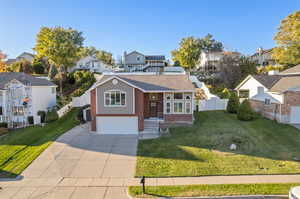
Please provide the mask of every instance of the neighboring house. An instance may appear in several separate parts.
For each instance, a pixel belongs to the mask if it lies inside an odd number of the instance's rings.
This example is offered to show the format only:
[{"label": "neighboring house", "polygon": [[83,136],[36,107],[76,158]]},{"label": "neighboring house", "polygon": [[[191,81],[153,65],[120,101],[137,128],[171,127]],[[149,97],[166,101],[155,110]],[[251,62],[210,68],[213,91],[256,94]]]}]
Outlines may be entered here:
[{"label": "neighboring house", "polygon": [[123,59],[123,63],[125,71],[130,72],[135,72],[139,71],[146,72],[160,72],[162,69],[163,68],[169,64],[163,55],[144,55],[136,51],[134,51],[128,54],[125,51],[124,54]]},{"label": "neighboring house", "polygon": [[300,64],[294,67],[286,70],[282,72],[277,75],[270,76],[266,75],[252,76],[248,76],[236,89],[240,97],[245,98],[249,98],[251,105],[255,111],[259,112],[266,117],[271,119],[275,119],[279,122],[285,123],[300,124]]},{"label": "neighboring house", "polygon": [[237,52],[225,51],[214,51],[208,52],[202,51],[200,57],[199,62],[196,66],[196,69],[200,71],[200,72],[211,73],[218,73],[220,70],[220,63],[222,59],[225,55],[240,56],[241,54]]},{"label": "neighboring house", "polygon": [[100,73],[112,71],[112,66],[107,64],[102,61],[98,59],[93,56],[88,56],[79,60],[76,64],[76,65],[68,69],[68,72],[71,72],[77,70],[88,70],[91,72],[98,72]]},{"label": "neighboring house", "polygon": [[15,62],[25,60],[30,62],[31,63],[32,63],[35,56],[36,55],[26,52],[24,52],[18,56],[14,59],[7,59],[6,64],[9,65]]},{"label": "neighboring house", "polygon": [[260,48],[257,49],[257,52],[250,56],[250,60],[256,63],[257,65],[257,67],[264,67],[269,65],[274,66],[276,65],[276,63],[274,59],[272,58],[271,53],[272,49],[264,49],[260,47]]},{"label": "neighboring house", "polygon": [[193,124],[193,99],[195,88],[188,75],[181,74],[177,75],[156,75],[144,73],[145,74],[126,74],[104,75],[102,79],[95,84],[90,90],[91,94],[91,116],[92,114],[91,130],[107,134],[137,134],[145,129],[144,123],[148,119],[159,120],[163,124]]},{"label": "neighboring house", "polygon": [[32,116],[35,124],[40,123],[40,117],[37,115],[38,111],[45,111],[56,106],[56,85],[49,81],[45,79],[34,77],[30,75],[24,73],[10,72],[4,72],[0,74],[0,122],[7,122],[10,127],[22,127],[28,125],[28,117]]}]

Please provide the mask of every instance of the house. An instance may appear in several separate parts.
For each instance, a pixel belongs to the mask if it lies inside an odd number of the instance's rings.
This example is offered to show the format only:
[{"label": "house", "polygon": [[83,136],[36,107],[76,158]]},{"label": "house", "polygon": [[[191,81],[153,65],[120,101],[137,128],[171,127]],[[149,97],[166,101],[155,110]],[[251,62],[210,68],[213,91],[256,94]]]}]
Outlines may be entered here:
[{"label": "house", "polygon": [[236,89],[240,97],[249,99],[252,107],[256,112],[259,112],[263,115],[268,118],[277,120],[279,122],[285,123],[300,124],[300,64],[294,67],[286,70],[282,72],[277,75],[268,75],[248,76]]},{"label": "house", "polygon": [[144,73],[121,74],[106,75],[90,89],[91,103],[91,113],[92,119],[91,126],[91,130],[99,133],[112,134],[137,134],[145,129],[145,123],[148,120],[155,120],[165,124],[193,124],[193,99],[195,88],[188,75],[183,74],[173,75],[159,75]]},{"label": "house", "polygon": [[225,51],[209,51],[211,52],[202,51],[200,55],[199,63],[196,65],[196,69],[201,72],[210,73],[218,73],[220,70],[220,63],[222,59],[225,55],[240,56],[241,54],[237,52]]},{"label": "house", "polygon": [[6,64],[9,65],[15,62],[16,62],[20,61],[25,60],[31,63],[32,63],[35,56],[36,55],[26,52],[24,52],[18,56],[14,59],[7,59]]},{"label": "house", "polygon": [[273,59],[271,55],[272,49],[264,49],[260,47],[260,48],[257,49],[257,52],[250,56],[250,60],[256,63],[257,65],[257,67],[264,67],[269,65],[274,66],[276,65],[276,63],[274,59]]},{"label": "house", "polygon": [[163,68],[169,64],[163,55],[143,55],[143,54],[136,51],[134,51],[130,53],[127,54],[125,50],[123,58],[123,63],[125,70],[125,71],[130,72],[142,71],[143,72],[160,72],[162,69]]},{"label": "house", "polygon": [[7,122],[10,127],[23,127],[29,124],[28,117],[33,116],[34,125],[40,123],[40,118],[38,115],[38,111],[45,111],[56,106],[56,85],[49,81],[45,79],[34,77],[30,75],[24,73],[10,72],[4,72],[0,74],[0,122]]},{"label": "house", "polygon": [[112,71],[112,66],[107,64],[93,56],[88,56],[79,60],[76,64],[76,65],[68,69],[68,72],[71,72],[77,70],[88,70],[91,72],[96,72],[100,73]]}]

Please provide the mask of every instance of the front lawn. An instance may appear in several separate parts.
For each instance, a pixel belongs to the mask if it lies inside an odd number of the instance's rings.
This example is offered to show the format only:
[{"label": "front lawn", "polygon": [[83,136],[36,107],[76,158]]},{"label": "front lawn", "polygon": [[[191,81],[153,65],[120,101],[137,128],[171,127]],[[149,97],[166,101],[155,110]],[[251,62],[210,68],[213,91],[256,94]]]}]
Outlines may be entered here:
[{"label": "front lawn", "polygon": [[197,185],[175,186],[147,186],[145,195],[142,194],[142,187],[129,187],[129,195],[140,198],[155,197],[185,197],[208,196],[222,196],[245,195],[283,195],[287,196],[291,187],[299,186],[300,184],[219,184],[215,185]]},{"label": "front lawn", "polygon": [[[171,129],[171,135],[169,136],[151,140],[144,140],[139,142],[136,172],[136,176],[158,177],[181,176],[229,175],[260,174],[291,174],[300,173],[300,131],[293,127],[275,122],[261,117],[251,122],[245,122],[237,120],[235,115],[226,113],[222,111],[211,111],[196,113],[196,121],[192,127],[184,127]],[[230,151],[229,146],[233,143],[237,144],[237,151]]]},{"label": "front lawn", "polygon": [[0,138],[0,177],[14,177],[22,172],[26,167],[30,165],[32,161],[38,157],[54,140],[64,133],[79,124],[76,118],[77,111],[78,110],[74,109],[58,120],[43,127],[35,126],[22,129],[19,129],[9,133],[9,134]]}]

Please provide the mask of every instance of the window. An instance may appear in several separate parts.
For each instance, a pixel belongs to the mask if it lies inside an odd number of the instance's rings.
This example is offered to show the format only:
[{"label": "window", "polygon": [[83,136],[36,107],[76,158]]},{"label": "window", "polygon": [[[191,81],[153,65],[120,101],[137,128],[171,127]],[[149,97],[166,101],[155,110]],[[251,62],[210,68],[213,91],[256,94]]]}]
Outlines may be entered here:
[{"label": "window", "polygon": [[183,102],[174,102],[174,113],[183,113]]},{"label": "window", "polygon": [[56,88],[54,87],[50,88],[53,90],[51,90],[52,94],[55,94],[56,92]]},{"label": "window", "polygon": [[266,105],[270,105],[270,99],[265,98],[265,103]]},{"label": "window", "polygon": [[172,100],[172,94],[166,94],[166,100]]},{"label": "window", "polygon": [[3,107],[0,106],[0,115],[3,115]]},{"label": "window", "polygon": [[185,113],[188,113],[186,114],[191,113],[191,102],[186,102],[185,107]]},{"label": "window", "polygon": [[16,106],[12,107],[12,109],[13,115],[17,116],[21,116],[24,115],[24,108],[21,106]]},{"label": "window", "polygon": [[242,98],[249,98],[249,90],[240,90],[239,93],[239,97]]},{"label": "window", "polygon": [[191,100],[191,94],[185,94],[185,99],[187,100]]},{"label": "window", "polygon": [[168,102],[166,104],[166,113],[171,113],[171,104],[172,103]]},{"label": "window", "polygon": [[183,93],[175,93],[174,95],[174,99],[177,100],[182,100],[183,98]]},{"label": "window", "polygon": [[116,107],[121,106],[125,106],[126,104],[126,94],[125,92],[117,91],[107,91],[109,92],[105,92],[104,96],[105,100],[104,99],[105,103],[104,101],[105,106],[112,106]]},{"label": "window", "polygon": [[137,60],[138,61],[140,61],[140,57],[138,55]]}]

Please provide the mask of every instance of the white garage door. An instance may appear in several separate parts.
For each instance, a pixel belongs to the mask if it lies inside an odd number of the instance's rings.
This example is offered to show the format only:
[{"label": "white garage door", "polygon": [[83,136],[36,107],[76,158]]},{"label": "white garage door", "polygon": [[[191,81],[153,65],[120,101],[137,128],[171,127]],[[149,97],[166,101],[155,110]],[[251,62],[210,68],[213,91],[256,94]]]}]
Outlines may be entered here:
[{"label": "white garage door", "polygon": [[295,124],[300,124],[300,106],[292,106],[291,109],[291,116],[290,123]]},{"label": "white garage door", "polygon": [[101,133],[102,134],[137,134],[138,132],[138,118],[136,117],[128,117],[107,116],[103,117],[97,117],[97,132]]}]

